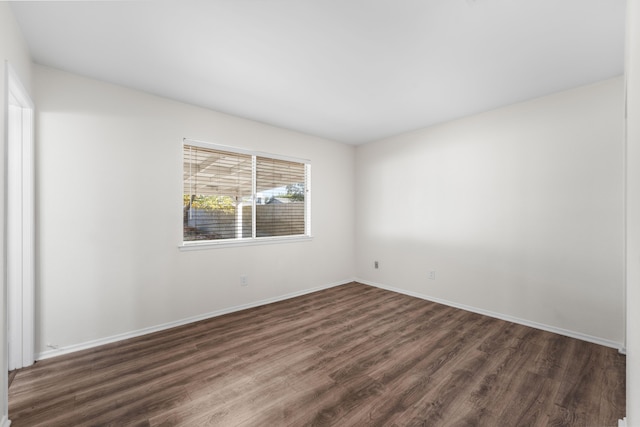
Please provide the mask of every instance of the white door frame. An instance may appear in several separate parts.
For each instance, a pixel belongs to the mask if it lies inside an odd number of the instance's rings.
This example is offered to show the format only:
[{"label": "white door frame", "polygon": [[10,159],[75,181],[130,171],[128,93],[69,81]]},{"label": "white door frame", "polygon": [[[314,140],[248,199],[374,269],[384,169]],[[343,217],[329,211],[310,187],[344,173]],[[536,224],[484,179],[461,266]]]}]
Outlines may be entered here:
[{"label": "white door frame", "polygon": [[8,337],[8,369],[13,370],[34,364],[35,264],[34,170],[34,105],[14,70],[7,61],[6,65],[7,85],[7,99],[6,206],[7,266],[6,276],[7,286]]}]

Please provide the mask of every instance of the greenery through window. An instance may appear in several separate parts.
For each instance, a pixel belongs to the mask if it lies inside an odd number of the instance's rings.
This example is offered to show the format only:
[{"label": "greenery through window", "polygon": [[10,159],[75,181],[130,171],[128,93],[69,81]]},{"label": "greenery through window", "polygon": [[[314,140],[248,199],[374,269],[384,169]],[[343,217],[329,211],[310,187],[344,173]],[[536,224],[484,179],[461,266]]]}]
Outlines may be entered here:
[{"label": "greenery through window", "polygon": [[185,140],[183,151],[183,239],[185,243],[197,241],[215,241],[235,239],[256,239],[274,237],[309,235],[309,180],[310,166],[309,162],[253,153],[242,150],[232,150],[212,144]]}]

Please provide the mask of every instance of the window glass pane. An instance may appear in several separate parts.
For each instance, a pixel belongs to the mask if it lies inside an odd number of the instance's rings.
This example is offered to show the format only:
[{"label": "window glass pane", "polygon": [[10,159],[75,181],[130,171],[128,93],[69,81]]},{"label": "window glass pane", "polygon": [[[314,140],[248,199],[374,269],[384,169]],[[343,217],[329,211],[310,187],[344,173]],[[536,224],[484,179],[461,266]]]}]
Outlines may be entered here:
[{"label": "window glass pane", "polygon": [[184,241],[230,239],[251,237],[252,156],[204,148],[184,144],[183,189],[183,231]]},{"label": "window glass pane", "polygon": [[256,157],[256,237],[305,235],[305,199],[306,191],[305,168],[304,163],[293,162],[262,157]]}]

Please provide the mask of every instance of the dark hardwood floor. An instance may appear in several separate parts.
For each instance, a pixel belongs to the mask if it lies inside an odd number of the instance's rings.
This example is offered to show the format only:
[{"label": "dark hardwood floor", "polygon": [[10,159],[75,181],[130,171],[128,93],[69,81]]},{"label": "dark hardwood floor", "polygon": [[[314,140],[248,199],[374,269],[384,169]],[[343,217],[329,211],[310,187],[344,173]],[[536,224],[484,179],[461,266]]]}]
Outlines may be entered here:
[{"label": "dark hardwood floor", "polygon": [[615,426],[625,411],[625,357],[612,349],[355,283],[351,283],[308,295],[92,349],[41,361],[16,373],[9,390],[9,414],[14,426],[202,426],[304,426],[308,425],[375,426]]}]

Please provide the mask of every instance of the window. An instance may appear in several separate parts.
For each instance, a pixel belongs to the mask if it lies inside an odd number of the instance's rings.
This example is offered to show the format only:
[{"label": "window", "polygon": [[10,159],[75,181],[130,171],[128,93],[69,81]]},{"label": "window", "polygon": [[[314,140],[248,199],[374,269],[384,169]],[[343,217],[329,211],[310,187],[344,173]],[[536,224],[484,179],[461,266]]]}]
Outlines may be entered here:
[{"label": "window", "polygon": [[185,140],[183,146],[183,241],[184,245],[232,241],[251,241],[310,236],[309,214],[310,190],[309,186],[310,162],[301,160],[231,148],[198,141]]}]

